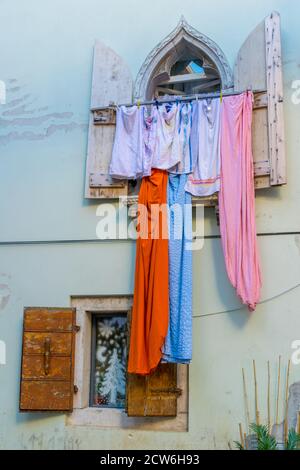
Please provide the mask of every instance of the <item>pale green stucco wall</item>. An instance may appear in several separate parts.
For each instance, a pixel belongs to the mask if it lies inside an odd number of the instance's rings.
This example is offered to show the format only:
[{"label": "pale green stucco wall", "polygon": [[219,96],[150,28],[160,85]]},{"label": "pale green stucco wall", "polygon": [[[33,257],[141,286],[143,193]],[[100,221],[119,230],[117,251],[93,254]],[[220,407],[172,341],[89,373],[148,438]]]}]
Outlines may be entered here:
[{"label": "pale green stucco wall", "polygon": [[[300,338],[300,234],[299,188],[300,164],[299,120],[300,105],[291,104],[292,81],[300,78],[300,41],[299,26],[300,4],[296,0],[238,1],[143,1],[139,0],[117,1],[89,0],[38,2],[1,0],[0,5],[0,77],[8,86],[7,105],[0,108],[0,242],[28,240],[78,240],[95,238],[97,204],[83,200],[83,191],[93,43],[97,37],[122,55],[135,75],[149,50],[175,27],[181,14],[196,28],[213,39],[221,46],[232,66],[240,45],[252,29],[272,10],[280,11],[282,22],[286,133],[288,162],[288,186],[261,193],[257,199],[257,223],[259,232],[294,232],[287,235],[259,237],[264,281],[262,299],[267,300],[251,315],[244,308],[230,313],[212,314],[237,308],[239,304],[227,280],[219,239],[206,240],[204,249],[194,254],[194,315],[203,315],[194,319],[194,343],[193,362],[190,368],[190,416],[188,433],[170,433],[102,430],[66,427],[64,415],[19,415],[18,410],[18,394],[23,306],[70,306],[70,295],[128,294],[132,292],[134,245],[131,241],[118,242],[23,245],[0,245],[0,293],[9,293],[8,303],[0,310],[0,339],[7,344],[7,365],[0,367],[0,448],[172,448],[226,448],[228,439],[238,439],[238,422],[244,419],[241,377],[241,366],[250,374],[252,359],[256,359],[261,395],[261,407],[265,408],[266,361],[270,359],[273,377],[278,354],[282,354],[286,362],[291,352],[291,341]],[[212,212],[206,211],[206,235],[219,233]],[[300,366],[292,366],[291,382],[300,380]]]}]

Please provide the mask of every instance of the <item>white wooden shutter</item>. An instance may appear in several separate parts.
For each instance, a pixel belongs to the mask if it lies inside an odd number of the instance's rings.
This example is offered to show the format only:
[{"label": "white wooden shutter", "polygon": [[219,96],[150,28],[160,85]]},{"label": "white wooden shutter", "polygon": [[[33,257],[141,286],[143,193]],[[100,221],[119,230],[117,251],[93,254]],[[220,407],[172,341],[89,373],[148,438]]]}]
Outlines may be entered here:
[{"label": "white wooden shutter", "polygon": [[130,71],[128,67],[120,56],[100,41],[96,41],[94,49],[94,55],[91,98],[91,107],[89,125],[85,188],[85,197],[93,199],[102,198],[116,198],[127,194],[127,182],[113,179],[109,176],[108,171],[111,158],[115,129],[115,108],[106,108],[112,104],[128,103],[132,101],[132,79]]},{"label": "white wooden shutter", "polygon": [[284,140],[283,93],[281,49],[280,16],[278,12],[273,12],[260,23],[248,37],[242,46],[238,54],[235,66],[234,85],[236,92],[248,89],[263,91],[255,94],[255,100],[253,116],[253,150],[256,188],[263,188],[278,185],[286,184],[286,166]]}]

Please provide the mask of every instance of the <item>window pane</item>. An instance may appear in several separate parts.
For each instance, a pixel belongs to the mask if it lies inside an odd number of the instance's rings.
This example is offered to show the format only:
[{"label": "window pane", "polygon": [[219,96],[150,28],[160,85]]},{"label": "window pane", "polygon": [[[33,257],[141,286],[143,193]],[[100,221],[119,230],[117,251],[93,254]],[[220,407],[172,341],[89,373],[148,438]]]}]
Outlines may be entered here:
[{"label": "window pane", "polygon": [[92,372],[92,381],[93,393],[91,398],[92,406],[125,407],[126,379],[126,366],[127,350],[126,346],[127,340],[127,318],[124,314],[115,316],[96,316],[94,320],[94,332],[95,344],[93,354],[95,355],[93,360],[94,366]]}]

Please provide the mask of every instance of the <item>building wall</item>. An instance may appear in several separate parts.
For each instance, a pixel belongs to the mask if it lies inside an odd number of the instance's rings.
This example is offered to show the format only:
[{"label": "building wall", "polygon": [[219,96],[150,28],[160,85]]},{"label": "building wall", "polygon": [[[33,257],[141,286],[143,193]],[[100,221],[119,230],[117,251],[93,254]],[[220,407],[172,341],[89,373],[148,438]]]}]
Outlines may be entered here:
[{"label": "building wall", "polygon": [[[245,420],[241,368],[245,367],[253,416],[252,358],[256,360],[259,386],[259,400],[262,417],[266,416],[267,360],[271,363],[272,417],[275,409],[275,380],[278,355],[283,355],[284,373],[293,340],[300,339],[300,243],[299,128],[300,106],[292,103],[292,82],[300,78],[300,39],[298,22],[300,5],[296,0],[234,1],[160,1],[144,2],[136,0],[121,1],[85,0],[40,3],[30,0],[26,2],[1,0],[0,48],[1,52],[0,77],[7,85],[7,105],[0,105],[0,337],[7,345],[7,364],[0,367],[0,448],[144,449],[197,448],[227,448],[228,441],[238,439],[238,423]],[[256,209],[258,232],[267,235],[259,237],[263,274],[262,302],[254,314],[241,307],[227,279],[219,238],[206,239],[203,250],[194,253],[194,340],[193,361],[190,367],[190,416],[188,433],[170,433],[73,427],[65,426],[65,416],[58,414],[19,414],[18,405],[23,306],[70,306],[70,295],[130,294],[133,288],[134,243],[128,240],[88,242],[96,238],[97,204],[83,199],[93,44],[96,37],[102,40],[127,60],[134,77],[150,49],[173,29],[183,13],[189,23],[220,44],[232,66],[242,43],[253,28],[272,10],[280,11],[282,23],[286,134],[288,167],[288,186],[258,193]],[[205,223],[206,235],[219,235],[213,211],[207,209]],[[300,381],[300,366],[293,365],[290,382]]]}]

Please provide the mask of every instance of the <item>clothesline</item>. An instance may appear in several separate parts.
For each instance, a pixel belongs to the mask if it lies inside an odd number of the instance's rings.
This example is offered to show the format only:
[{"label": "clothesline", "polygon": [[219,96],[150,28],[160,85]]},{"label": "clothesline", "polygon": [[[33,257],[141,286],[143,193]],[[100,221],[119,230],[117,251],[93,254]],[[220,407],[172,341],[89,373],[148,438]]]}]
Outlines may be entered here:
[{"label": "clothesline", "polygon": [[[254,310],[260,298],[261,275],[256,233],[254,202],[253,158],[251,148],[251,128],[253,105],[253,90],[241,92],[228,91],[198,95],[202,99],[197,102],[197,95],[189,97],[162,97],[161,101],[152,100],[151,111],[145,113],[145,107],[137,101],[132,107],[118,106],[116,110],[116,129],[111,160],[108,173],[114,179],[142,179],[137,203],[146,210],[141,212],[138,219],[139,233],[136,248],[136,264],[128,368],[129,373],[148,375],[160,362],[189,364],[192,356],[192,218],[191,201],[192,195],[209,197],[218,192],[220,229],[221,240],[228,277],[242,303],[248,305],[249,310]],[[171,211],[157,211],[158,206],[167,204]],[[176,102],[173,106],[159,106],[160,102]],[[187,103],[177,106],[176,99]],[[205,101],[204,97],[216,98]]]},{"label": "clothesline", "polygon": [[[167,99],[161,98],[163,99],[147,100],[144,101],[140,100],[136,100],[135,102],[131,103],[117,104],[112,102],[106,107],[117,107],[121,106],[130,107],[136,105],[151,105],[186,101],[200,100],[204,99],[231,96],[239,95],[245,92],[243,91],[229,91],[221,90],[223,91],[215,92],[205,93],[189,95],[190,96],[184,96],[168,97]],[[260,89],[254,90],[248,89],[247,91],[251,91],[254,93],[260,93],[267,91],[264,89]],[[99,109],[99,107],[91,108],[91,111],[95,111]]]}]

